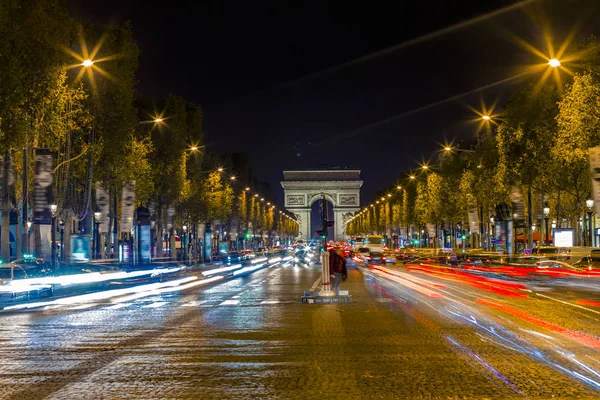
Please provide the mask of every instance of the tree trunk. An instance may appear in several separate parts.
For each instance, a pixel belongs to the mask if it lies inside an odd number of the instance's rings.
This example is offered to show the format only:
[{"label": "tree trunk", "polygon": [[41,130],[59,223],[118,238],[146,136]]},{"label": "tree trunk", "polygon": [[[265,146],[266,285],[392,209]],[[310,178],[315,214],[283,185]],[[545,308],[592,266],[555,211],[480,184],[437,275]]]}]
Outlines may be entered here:
[{"label": "tree trunk", "polygon": [[527,238],[527,244],[530,249],[533,247],[533,234],[532,227],[533,223],[532,206],[532,190],[531,185],[532,184],[528,185],[528,192],[527,205],[528,209],[527,228],[528,233]]},{"label": "tree trunk", "polygon": [[163,257],[163,248],[162,244],[163,240],[162,232],[163,228],[163,209],[162,202],[159,202],[157,209],[156,230],[156,235],[155,233],[156,241],[156,257]]},{"label": "tree trunk", "polygon": [[1,237],[1,250],[2,258],[5,263],[10,263],[10,210],[7,203],[2,208],[2,214]]}]

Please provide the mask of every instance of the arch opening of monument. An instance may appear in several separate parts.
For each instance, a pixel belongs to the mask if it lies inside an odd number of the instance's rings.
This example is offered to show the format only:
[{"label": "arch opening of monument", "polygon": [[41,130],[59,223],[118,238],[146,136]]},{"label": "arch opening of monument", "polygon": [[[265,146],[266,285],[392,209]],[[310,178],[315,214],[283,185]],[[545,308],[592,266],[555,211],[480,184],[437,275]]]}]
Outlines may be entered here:
[{"label": "arch opening of monument", "polygon": [[281,183],[284,190],[284,208],[294,214],[299,224],[299,239],[310,240],[313,236],[311,224],[311,208],[313,204],[324,198],[333,205],[332,212],[327,218],[334,221],[333,237],[328,237],[329,240],[342,241],[349,239],[345,232],[345,222],[355,214],[360,208],[360,189],[363,183],[360,179],[360,170],[356,169],[336,168],[321,169],[283,170],[284,179]]},{"label": "arch opening of monument", "polygon": [[[323,196],[319,199],[316,198],[310,208],[311,209],[310,230],[309,228],[310,239],[319,239],[316,231],[322,229],[322,206]],[[328,219],[333,220],[333,202],[325,197]],[[335,236],[334,228],[333,226],[328,228],[328,238],[333,240]]]}]

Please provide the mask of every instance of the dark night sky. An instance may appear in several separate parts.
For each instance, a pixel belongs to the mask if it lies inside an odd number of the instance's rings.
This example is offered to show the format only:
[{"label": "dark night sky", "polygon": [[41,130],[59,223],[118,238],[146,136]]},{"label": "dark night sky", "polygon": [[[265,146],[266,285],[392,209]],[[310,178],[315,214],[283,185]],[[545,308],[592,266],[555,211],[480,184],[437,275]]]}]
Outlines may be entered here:
[{"label": "dark night sky", "polygon": [[325,140],[387,118],[515,75],[519,67],[544,61],[519,47],[510,36],[516,34],[542,49],[541,22],[550,22],[557,44],[578,21],[581,35],[593,32],[593,23],[599,17],[597,0],[539,0],[524,11],[519,9],[372,60],[311,79],[287,85],[283,84],[345,62],[514,3],[508,0],[383,2],[359,2],[297,1],[199,1],[192,3],[173,1],[97,1],[69,0],[72,13],[102,22],[131,20],[141,54],[138,76],[140,90],[147,95],[164,96],[171,93],[183,96],[205,108],[205,140],[220,151],[249,153],[251,166],[257,179],[270,182],[281,201],[280,182],[283,168],[299,168],[323,164],[361,167],[363,181],[363,204],[372,199],[375,191],[393,185],[402,172],[415,167],[424,156],[426,160],[444,139],[473,138],[477,124],[468,121],[475,116],[466,105],[478,108],[481,98],[489,105],[495,101],[503,102],[513,85],[503,85],[435,107],[326,145],[322,144]]}]

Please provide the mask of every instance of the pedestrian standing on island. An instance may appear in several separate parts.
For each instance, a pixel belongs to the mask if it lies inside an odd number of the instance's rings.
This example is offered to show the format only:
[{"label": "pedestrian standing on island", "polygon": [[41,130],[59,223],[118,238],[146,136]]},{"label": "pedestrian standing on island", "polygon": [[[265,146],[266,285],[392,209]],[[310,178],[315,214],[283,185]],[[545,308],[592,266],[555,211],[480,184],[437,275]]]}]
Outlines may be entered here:
[{"label": "pedestrian standing on island", "polygon": [[339,291],[342,280],[346,279],[347,276],[346,261],[341,253],[341,249],[336,250],[332,248],[329,251],[329,262],[331,283],[331,287],[332,291],[334,291],[336,295],[339,295]]}]

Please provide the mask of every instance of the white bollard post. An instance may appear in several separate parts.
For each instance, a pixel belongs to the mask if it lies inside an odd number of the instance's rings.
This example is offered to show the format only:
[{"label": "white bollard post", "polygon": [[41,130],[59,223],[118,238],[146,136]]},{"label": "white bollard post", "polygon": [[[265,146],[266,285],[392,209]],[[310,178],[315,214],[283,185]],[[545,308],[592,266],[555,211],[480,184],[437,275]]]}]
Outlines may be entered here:
[{"label": "white bollard post", "polygon": [[319,294],[321,296],[334,296],[335,294],[331,289],[331,281],[329,269],[329,257],[330,257],[329,253],[326,249],[321,255],[322,267],[322,288]]}]

